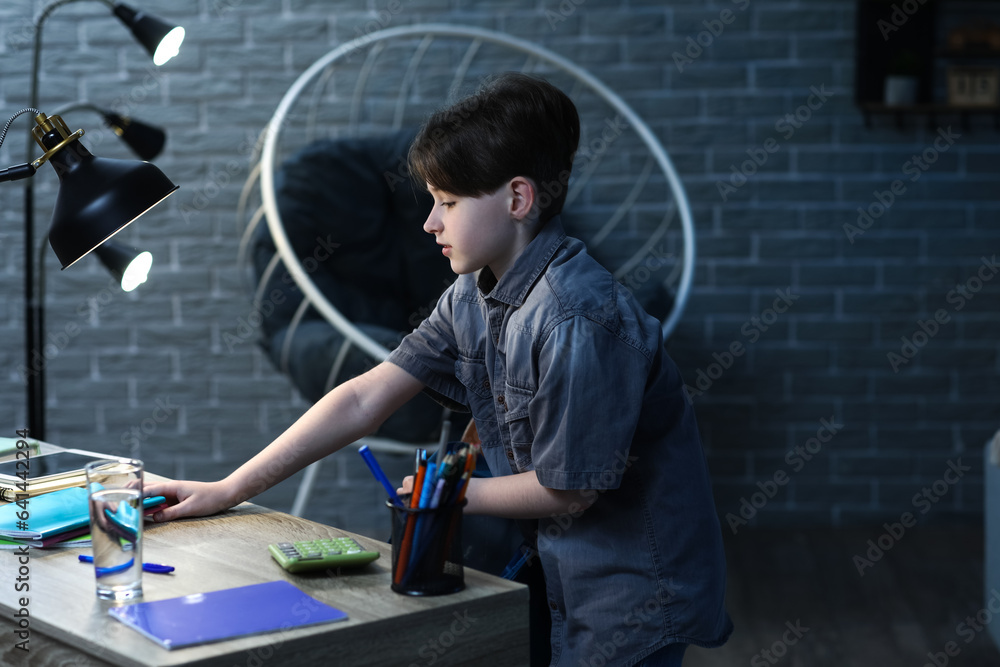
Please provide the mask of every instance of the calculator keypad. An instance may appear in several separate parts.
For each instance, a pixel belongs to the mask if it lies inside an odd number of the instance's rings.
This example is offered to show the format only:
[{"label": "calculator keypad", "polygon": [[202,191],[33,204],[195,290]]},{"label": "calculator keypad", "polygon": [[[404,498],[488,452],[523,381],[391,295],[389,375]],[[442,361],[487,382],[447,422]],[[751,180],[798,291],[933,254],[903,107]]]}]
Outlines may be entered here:
[{"label": "calculator keypad", "polygon": [[314,540],[293,542],[281,542],[269,545],[269,550],[273,558],[288,571],[293,572],[315,569],[360,566],[379,558],[378,552],[366,551],[357,541],[349,537],[323,538]]}]

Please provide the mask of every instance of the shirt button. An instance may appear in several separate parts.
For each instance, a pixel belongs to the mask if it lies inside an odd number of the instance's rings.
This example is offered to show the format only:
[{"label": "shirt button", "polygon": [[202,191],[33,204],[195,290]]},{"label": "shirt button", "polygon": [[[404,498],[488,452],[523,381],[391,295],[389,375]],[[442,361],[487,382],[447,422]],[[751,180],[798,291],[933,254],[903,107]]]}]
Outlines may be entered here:
[{"label": "shirt button", "polygon": [[505,403],[505,398],[502,394],[497,397],[498,404],[499,403],[502,405],[506,404]]},{"label": "shirt button", "polygon": [[507,450],[506,453],[507,458],[511,460],[515,459],[514,458],[514,454],[512,450]]},{"label": "shirt button", "polygon": [[558,611],[558,604],[554,601],[550,600],[549,603],[550,610],[554,611]]},{"label": "shirt button", "polygon": [[482,385],[484,389],[490,389],[490,383],[488,379],[483,381]]}]

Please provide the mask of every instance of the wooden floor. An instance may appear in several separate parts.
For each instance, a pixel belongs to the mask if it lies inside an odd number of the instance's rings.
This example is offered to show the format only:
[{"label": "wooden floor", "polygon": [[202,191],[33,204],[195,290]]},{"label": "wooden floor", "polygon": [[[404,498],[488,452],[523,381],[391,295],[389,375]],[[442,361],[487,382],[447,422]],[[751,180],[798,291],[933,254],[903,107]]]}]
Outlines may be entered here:
[{"label": "wooden floor", "polygon": [[1000,614],[984,611],[982,529],[975,527],[917,527],[909,528],[880,559],[860,574],[854,556],[867,558],[868,540],[877,540],[884,530],[877,528],[828,529],[801,531],[743,530],[727,539],[728,569],[728,608],[736,629],[729,642],[721,648],[709,650],[692,647],[684,660],[685,667],[781,666],[788,667],[1000,667],[1000,654],[988,630],[1000,630]]}]

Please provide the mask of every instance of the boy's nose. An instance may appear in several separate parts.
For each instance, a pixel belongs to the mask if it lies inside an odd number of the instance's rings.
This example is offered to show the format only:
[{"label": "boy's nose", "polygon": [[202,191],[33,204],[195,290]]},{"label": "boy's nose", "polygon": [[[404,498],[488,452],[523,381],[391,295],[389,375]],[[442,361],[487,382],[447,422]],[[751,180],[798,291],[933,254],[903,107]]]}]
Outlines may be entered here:
[{"label": "boy's nose", "polygon": [[435,215],[433,210],[428,216],[423,225],[423,230],[428,233],[435,234],[441,230],[440,222]]}]

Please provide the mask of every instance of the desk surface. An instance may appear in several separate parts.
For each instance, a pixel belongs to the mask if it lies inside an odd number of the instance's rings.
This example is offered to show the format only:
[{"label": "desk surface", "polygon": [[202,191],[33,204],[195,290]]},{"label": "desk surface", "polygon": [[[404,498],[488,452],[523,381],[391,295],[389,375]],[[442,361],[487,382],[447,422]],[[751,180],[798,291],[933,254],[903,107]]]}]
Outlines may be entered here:
[{"label": "desk surface", "polygon": [[[312,596],[348,613],[347,621],[242,638],[206,645],[167,651],[108,615],[109,603],[96,599],[92,569],[76,561],[78,554],[91,552],[89,548],[30,550],[28,593],[14,590],[19,567],[14,551],[0,551],[0,635],[0,664],[7,665],[223,665],[296,665],[329,664],[333,651],[342,665],[523,665],[528,663],[528,591],[524,586],[466,568],[466,589],[453,595],[414,598],[390,591],[391,546],[382,542],[246,503],[218,516],[146,525],[143,560],[176,566],[173,575],[144,574],[144,600],[148,601],[280,579],[288,580]],[[265,546],[269,543],[349,534],[382,556],[364,568],[329,574],[292,575],[283,570],[271,558]],[[29,596],[29,652],[16,649],[12,614],[19,596]]]}]

